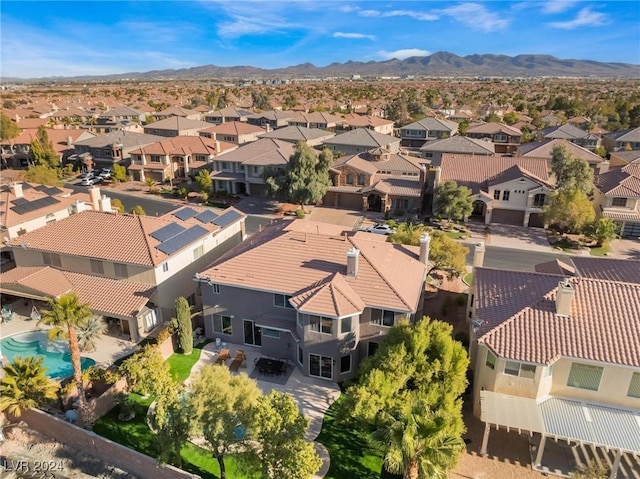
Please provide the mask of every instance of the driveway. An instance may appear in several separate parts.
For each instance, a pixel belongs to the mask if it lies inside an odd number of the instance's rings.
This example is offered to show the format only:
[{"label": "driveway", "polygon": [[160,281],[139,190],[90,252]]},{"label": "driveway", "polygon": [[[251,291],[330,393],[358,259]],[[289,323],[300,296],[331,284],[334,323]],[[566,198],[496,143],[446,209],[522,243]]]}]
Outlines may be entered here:
[{"label": "driveway", "polygon": [[619,239],[611,241],[610,246],[616,258],[629,259],[640,260],[640,239]]},{"label": "driveway", "polygon": [[325,207],[324,206],[320,207],[317,206],[312,208],[311,213],[307,216],[310,220],[320,222],[334,224],[350,228],[354,228],[362,222],[363,218],[363,213],[360,211],[344,209]]},{"label": "driveway", "polygon": [[491,224],[489,233],[485,240],[486,244],[492,246],[543,252],[554,252],[549,243],[545,229],[540,228],[495,224]]}]

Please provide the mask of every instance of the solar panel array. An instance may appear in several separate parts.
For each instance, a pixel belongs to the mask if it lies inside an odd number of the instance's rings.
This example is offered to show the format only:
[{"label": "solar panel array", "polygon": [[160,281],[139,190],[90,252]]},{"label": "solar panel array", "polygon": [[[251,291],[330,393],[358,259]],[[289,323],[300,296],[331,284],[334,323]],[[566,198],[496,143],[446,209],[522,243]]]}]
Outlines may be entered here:
[{"label": "solar panel array", "polygon": [[157,230],[151,234],[152,237],[161,242],[163,242],[185,231],[185,228],[180,225],[176,223],[171,223]]},{"label": "solar panel array", "polygon": [[156,246],[157,249],[168,255],[170,255],[183,248],[202,236],[209,233],[209,231],[203,227],[198,225],[196,225],[172,237]]},{"label": "solar panel array", "polygon": [[213,223],[219,226],[224,227],[238,219],[242,217],[240,213],[232,210],[225,213],[216,218]]},{"label": "solar panel array", "polygon": [[202,223],[212,223],[214,219],[218,217],[218,215],[212,211],[211,210],[207,210],[203,212],[194,217]]},{"label": "solar panel array", "polygon": [[20,198],[12,201],[14,205],[11,209],[18,214],[23,214],[38,210],[52,205],[61,202],[57,199],[49,196],[50,197],[46,197],[32,201],[25,200],[24,198]]},{"label": "solar panel array", "polygon": [[182,208],[177,211],[173,213],[173,215],[181,220],[185,220],[193,217],[197,215],[197,211],[194,210],[188,207],[184,207],[186,208]]}]

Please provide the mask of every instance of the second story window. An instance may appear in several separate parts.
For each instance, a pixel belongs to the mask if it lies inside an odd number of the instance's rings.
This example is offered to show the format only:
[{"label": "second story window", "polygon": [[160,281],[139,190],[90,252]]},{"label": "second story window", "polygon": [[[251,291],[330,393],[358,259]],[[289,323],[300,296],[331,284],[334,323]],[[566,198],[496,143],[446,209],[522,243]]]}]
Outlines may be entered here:
[{"label": "second story window", "polygon": [[640,373],[634,372],[631,379],[627,394],[628,397],[640,398]]},{"label": "second story window", "polygon": [[592,365],[577,363],[572,363],[567,384],[567,386],[594,391],[598,390],[604,368],[602,367]]},{"label": "second story window", "polygon": [[392,311],[388,311],[380,309],[371,309],[371,318],[370,322],[381,326],[390,327],[394,325],[395,321],[395,313]]},{"label": "second story window", "polygon": [[168,272],[169,268],[168,262],[166,262],[162,264],[162,271],[164,272]]},{"label": "second story window", "polygon": [[290,304],[289,300],[291,297],[290,295],[276,294],[274,294],[274,306],[292,309],[294,309],[294,307]]},{"label": "second story window", "polygon": [[193,249],[193,259],[195,260],[203,256],[204,254],[204,246],[202,245],[199,246]]},{"label": "second story window", "polygon": [[54,266],[61,267],[61,258],[59,254],[44,252],[42,254],[44,264]]},{"label": "second story window", "polygon": [[494,190],[493,198],[496,200],[498,200],[500,199],[501,191],[502,190]]},{"label": "second story window", "polygon": [[333,334],[333,321],[332,319],[319,316],[309,315],[309,320],[310,330],[315,332],[319,332],[325,334]]},{"label": "second story window", "polygon": [[495,366],[497,359],[496,355],[489,350],[487,350],[487,354],[485,364],[487,367],[493,370],[495,369]]},{"label": "second story window", "polygon": [[346,177],[346,184],[349,185],[353,185],[354,179],[352,174],[347,174]]},{"label": "second story window", "polygon": [[97,274],[104,274],[104,269],[103,262],[99,260],[95,260],[91,259],[90,261],[91,269],[92,273]]},{"label": "second story window", "polygon": [[509,201],[510,196],[510,192],[509,190],[505,190],[503,193],[502,200],[505,201]]},{"label": "second story window", "polygon": [[358,175],[357,178],[357,185],[360,186],[364,186],[365,184],[365,176],[363,175]]},{"label": "second story window", "polygon": [[352,317],[346,317],[341,319],[341,326],[340,333],[342,334],[346,334],[351,332],[352,328]]},{"label": "second story window", "polygon": [[528,364],[524,364],[519,362],[513,361],[506,361],[504,372],[505,374],[515,376],[521,377],[529,379],[534,379],[536,370],[536,366]]},{"label": "second story window", "polygon": [[541,208],[545,203],[546,195],[544,194],[539,194],[541,193],[534,195],[533,202],[533,206],[539,208]]},{"label": "second story window", "polygon": [[508,137],[506,135],[500,134],[495,134],[493,140],[495,142],[507,142]]},{"label": "second story window", "polygon": [[614,207],[626,207],[627,202],[627,198],[621,197],[616,197],[612,199],[611,205]]},{"label": "second story window", "polygon": [[127,266],[126,264],[116,263],[114,263],[114,268],[115,274],[117,278],[124,278],[128,277],[128,273]]}]

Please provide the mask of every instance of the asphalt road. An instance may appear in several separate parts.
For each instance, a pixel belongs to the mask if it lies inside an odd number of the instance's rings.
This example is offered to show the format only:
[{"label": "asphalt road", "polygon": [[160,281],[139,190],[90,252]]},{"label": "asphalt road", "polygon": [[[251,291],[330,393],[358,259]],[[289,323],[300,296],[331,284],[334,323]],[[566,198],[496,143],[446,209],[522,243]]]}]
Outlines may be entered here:
[{"label": "asphalt road", "polygon": [[[556,259],[560,259],[566,261],[570,260],[570,256],[562,253],[550,253],[524,250],[491,246],[486,246],[484,261],[484,266],[491,268],[533,272],[536,264],[552,261]],[[467,264],[471,265],[473,262],[473,256],[475,248],[473,244],[466,244],[470,251],[467,257]]]}]

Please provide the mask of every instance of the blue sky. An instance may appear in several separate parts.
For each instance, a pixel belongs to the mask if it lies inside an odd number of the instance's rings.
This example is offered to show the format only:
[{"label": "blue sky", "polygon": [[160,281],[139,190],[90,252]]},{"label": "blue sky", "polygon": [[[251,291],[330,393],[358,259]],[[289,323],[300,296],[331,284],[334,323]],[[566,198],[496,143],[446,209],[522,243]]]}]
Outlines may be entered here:
[{"label": "blue sky", "polygon": [[310,0],[286,1],[269,0],[150,1],[87,1],[81,2],[51,1],[43,2],[3,0],[1,8],[1,76],[28,78],[51,76],[95,75],[198,66],[210,64],[221,66],[249,65],[267,68],[277,68],[308,62],[321,66],[334,62],[383,60],[448,51],[462,56],[476,53],[517,54],[547,54],[566,59],[585,59],[640,64],[640,1],[593,1],[571,0],[531,1],[418,1],[392,2],[388,1]]}]

